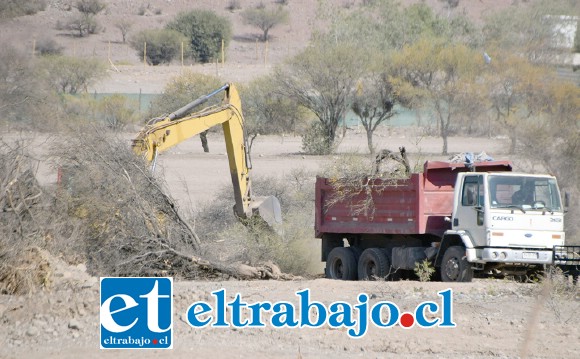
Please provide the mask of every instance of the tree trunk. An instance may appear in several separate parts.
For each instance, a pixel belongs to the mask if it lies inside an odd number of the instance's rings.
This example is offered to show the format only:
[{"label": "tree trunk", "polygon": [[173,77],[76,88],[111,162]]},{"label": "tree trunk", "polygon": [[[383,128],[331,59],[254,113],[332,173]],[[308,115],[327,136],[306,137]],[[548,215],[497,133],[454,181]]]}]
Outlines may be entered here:
[{"label": "tree trunk", "polygon": [[200,133],[200,137],[202,145],[204,152],[208,153],[209,151],[209,149],[207,137],[208,130],[207,130]]},{"label": "tree trunk", "polygon": [[447,128],[450,120],[450,114],[447,115],[447,124],[440,109],[438,109],[439,115],[439,119],[438,123],[440,132],[440,135],[443,140],[442,156],[443,155],[447,155],[448,153],[448,132]]},{"label": "tree trunk", "polygon": [[443,140],[443,146],[442,155],[448,155],[448,135],[443,130],[441,136]]},{"label": "tree trunk", "polygon": [[374,156],[375,152],[375,149],[373,143],[373,133],[374,131],[370,129],[367,129],[366,132],[367,136],[367,140],[368,146],[371,156]]},{"label": "tree trunk", "polygon": [[515,127],[509,132],[511,132],[510,137],[510,148],[509,153],[511,154],[515,154],[516,150],[517,140],[516,128]]}]

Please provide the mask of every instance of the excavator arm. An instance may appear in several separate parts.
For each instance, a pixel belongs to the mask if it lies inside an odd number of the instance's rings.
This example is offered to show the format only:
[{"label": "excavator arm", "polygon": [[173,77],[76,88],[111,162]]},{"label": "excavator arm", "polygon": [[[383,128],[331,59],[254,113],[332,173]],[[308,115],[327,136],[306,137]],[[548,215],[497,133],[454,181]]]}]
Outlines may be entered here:
[{"label": "excavator arm", "polygon": [[[239,94],[233,84],[227,84],[207,95],[201,97],[167,116],[153,119],[145,126],[133,141],[132,147],[135,153],[142,156],[154,166],[158,155],[162,152],[216,125],[222,125],[226,146],[235,199],[234,212],[240,218],[244,219],[250,217],[256,209],[264,219],[270,224],[281,222],[279,203],[275,197],[269,197],[265,199],[256,199],[252,197],[250,173],[251,168],[247,154],[244,130],[244,122]],[[194,113],[191,113],[194,108],[204,103],[209,99],[222,91],[226,92],[224,99],[220,105],[211,106]]]}]

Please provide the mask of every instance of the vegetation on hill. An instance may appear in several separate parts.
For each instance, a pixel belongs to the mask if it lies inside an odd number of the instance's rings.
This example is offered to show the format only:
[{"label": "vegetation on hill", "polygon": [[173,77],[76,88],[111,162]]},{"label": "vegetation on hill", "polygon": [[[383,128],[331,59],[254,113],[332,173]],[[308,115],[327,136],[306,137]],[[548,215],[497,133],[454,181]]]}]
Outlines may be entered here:
[{"label": "vegetation on hill", "polygon": [[46,0],[4,0],[0,2],[0,19],[5,18],[11,18],[26,15],[32,15],[37,13],[37,12],[45,10],[46,6]]},{"label": "vegetation on hill", "polygon": [[178,31],[188,38],[189,44],[189,56],[197,62],[205,63],[214,61],[218,59],[221,53],[222,45],[227,48],[232,36],[232,26],[229,20],[214,13],[215,12],[204,10],[192,10],[192,11],[180,14],[172,21],[167,25],[167,29]]}]

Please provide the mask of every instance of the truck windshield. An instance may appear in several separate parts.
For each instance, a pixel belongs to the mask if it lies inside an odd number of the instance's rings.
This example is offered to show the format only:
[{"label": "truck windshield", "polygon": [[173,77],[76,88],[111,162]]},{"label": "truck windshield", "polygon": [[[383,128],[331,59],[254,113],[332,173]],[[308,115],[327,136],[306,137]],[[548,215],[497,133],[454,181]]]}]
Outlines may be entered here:
[{"label": "truck windshield", "polygon": [[489,192],[491,208],[502,208],[517,207],[523,210],[533,209],[555,211],[562,211],[560,197],[556,180],[551,178],[520,176],[511,176],[491,175],[489,178]]}]

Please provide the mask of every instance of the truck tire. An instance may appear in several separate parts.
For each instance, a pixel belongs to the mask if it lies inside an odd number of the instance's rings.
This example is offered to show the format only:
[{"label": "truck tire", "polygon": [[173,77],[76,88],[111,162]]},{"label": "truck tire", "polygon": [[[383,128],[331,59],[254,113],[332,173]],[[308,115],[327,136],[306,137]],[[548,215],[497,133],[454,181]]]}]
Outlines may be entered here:
[{"label": "truck tire", "polygon": [[362,252],[358,262],[358,280],[373,280],[382,279],[389,275],[390,267],[390,263],[384,252],[379,248],[368,248]]},{"label": "truck tire", "polygon": [[442,259],[440,271],[442,282],[471,282],[473,275],[473,270],[470,263],[466,260],[465,248],[461,246],[451,246],[446,250]]},{"label": "truck tire", "polygon": [[347,280],[356,280],[357,276],[357,268],[355,254],[350,248],[341,247],[337,247],[332,249],[328,256],[326,263],[326,270],[325,268],[326,277],[330,279]]}]

